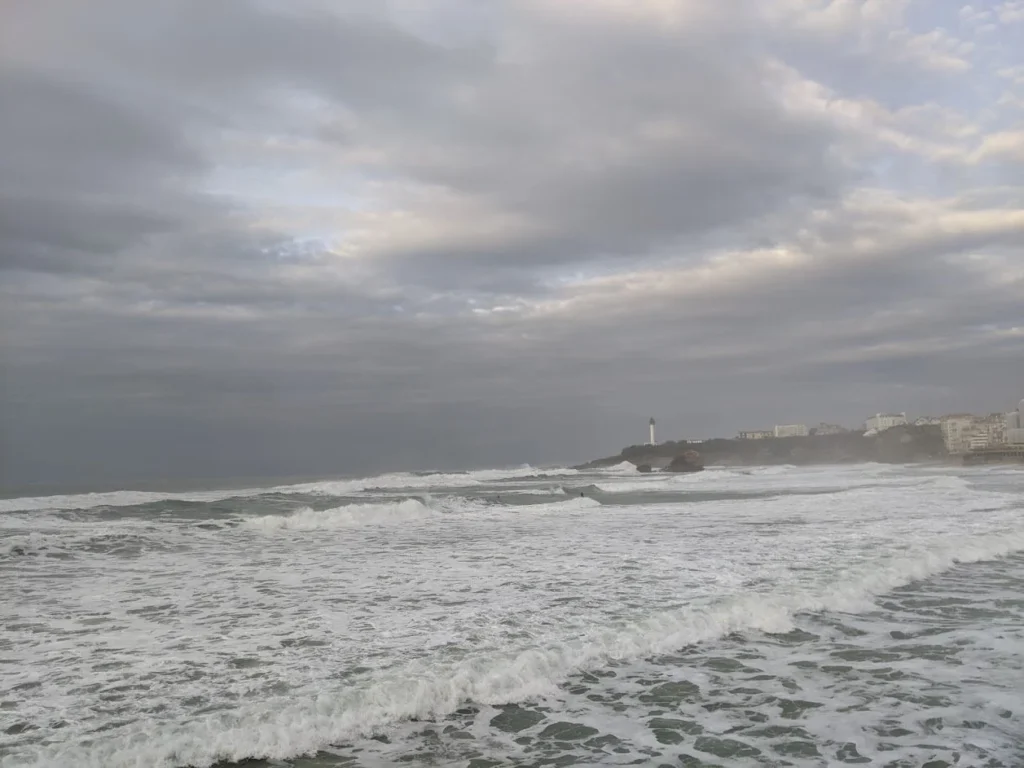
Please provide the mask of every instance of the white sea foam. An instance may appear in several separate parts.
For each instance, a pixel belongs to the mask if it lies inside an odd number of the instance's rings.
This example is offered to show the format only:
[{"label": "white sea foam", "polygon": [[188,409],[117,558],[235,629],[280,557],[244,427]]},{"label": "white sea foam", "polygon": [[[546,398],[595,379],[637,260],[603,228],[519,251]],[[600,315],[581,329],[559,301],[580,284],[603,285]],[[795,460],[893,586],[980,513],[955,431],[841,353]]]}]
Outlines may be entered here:
[{"label": "white sea foam", "polygon": [[552,693],[569,674],[606,662],[664,653],[739,631],[787,632],[792,628],[794,615],[801,612],[828,610],[854,611],[873,607],[869,598],[962,563],[993,559],[1024,549],[1024,530],[1002,536],[986,536],[942,542],[931,548],[860,571],[849,572],[824,590],[792,594],[753,594],[727,599],[706,609],[666,612],[627,627],[603,629],[582,641],[495,656],[473,657],[451,665],[416,665],[385,677],[370,688],[306,701],[270,701],[246,705],[229,713],[208,716],[199,722],[168,729],[154,735],[144,727],[88,748],[66,747],[39,751],[31,765],[75,765],[84,768],[145,766],[172,768],[181,764],[208,766],[220,760],[239,760],[251,757],[284,759],[316,751],[402,719],[442,717],[468,701],[492,705],[523,700]]},{"label": "white sea foam", "polygon": [[471,487],[502,480],[568,476],[577,474],[576,470],[565,468],[536,469],[526,464],[516,468],[485,470],[460,473],[443,473],[423,474],[397,473],[347,480],[328,480],[308,483],[228,490],[176,492],[121,491],[0,499],[0,513],[9,512],[43,510],[78,510],[109,506],[114,507],[136,506],[163,501],[212,502],[233,498],[244,498],[270,493],[284,494],[347,495],[373,489],[414,489],[444,487]]},{"label": "white sea foam", "polygon": [[419,475],[403,473],[391,474],[354,480],[328,481],[278,487],[270,490],[281,493],[301,493],[330,496],[343,496],[367,490],[393,490],[443,488],[469,488],[506,480],[568,476],[578,473],[574,469],[538,469],[525,465],[519,468],[503,470],[481,470],[463,473],[444,473]]},{"label": "white sea foam", "polygon": [[[19,528],[3,526],[0,531],[6,535],[0,536],[0,559],[35,556],[73,556],[85,553],[101,554],[142,554],[147,551],[167,549],[169,542],[156,527],[137,520],[125,520],[114,523],[103,522],[73,523],[67,520],[47,519],[35,530],[24,531],[24,521]],[[170,538],[178,538],[176,534]]]},{"label": "white sea foam", "polygon": [[52,549],[52,542],[47,536],[38,532],[30,532],[29,534],[9,536],[0,541],[0,558],[33,555],[37,555]]},{"label": "white sea foam", "polygon": [[11,512],[51,510],[81,510],[107,506],[114,507],[137,506],[163,501],[209,502],[236,497],[253,496],[265,491],[258,489],[240,489],[228,491],[206,491],[178,493],[131,491],[115,491],[111,492],[0,499],[0,513]]},{"label": "white sea foam", "polygon": [[419,500],[408,499],[400,502],[377,504],[353,504],[329,509],[319,510],[303,507],[287,515],[268,515],[251,518],[245,521],[244,526],[268,533],[278,531],[305,531],[326,530],[365,525],[383,525],[412,522],[435,519],[441,512]]},{"label": "white sea foam", "polygon": [[477,500],[457,497],[432,497],[428,495],[421,499],[409,499],[387,503],[352,504],[321,510],[303,507],[285,515],[267,515],[248,518],[242,523],[245,527],[269,533],[277,531],[311,531],[336,529],[368,525],[389,525],[438,520],[442,515],[501,510],[505,512],[519,514],[557,513],[588,509],[601,506],[599,501],[589,498],[575,498],[555,502],[521,505],[487,505]]},{"label": "white sea foam", "polygon": [[[260,518],[193,537],[193,521],[167,520],[164,536],[179,548],[123,563],[112,558],[91,568],[57,559],[18,558],[5,602],[8,651],[19,663],[0,666],[0,690],[7,690],[18,720],[39,729],[0,738],[2,768],[54,766],[167,767],[249,757],[286,758],[339,743],[406,718],[445,715],[467,701],[492,705],[547,695],[573,672],[602,666],[612,659],[635,661],[747,630],[786,631],[806,612],[877,610],[873,597],[962,563],[981,561],[1024,550],[1024,533],[1015,496],[978,489],[971,478],[925,475],[846,470],[792,470],[762,479],[778,496],[693,503],[601,506],[594,499],[574,497],[550,504],[495,505],[493,489],[477,499],[435,496]],[[810,487],[844,489],[817,495],[787,495],[782,491]],[[103,697],[130,690],[123,710]],[[344,527],[344,536],[301,534]],[[591,475],[592,482],[618,482],[614,476]],[[47,725],[58,717],[68,724],[58,731]],[[83,534],[77,521],[66,535]]]},{"label": "white sea foam", "polygon": [[671,488],[671,480],[662,477],[651,475],[650,479],[642,480],[616,481],[598,481],[594,487],[603,492],[612,493],[652,492]]},{"label": "white sea foam", "polygon": [[524,488],[509,488],[505,487],[494,494],[494,498],[507,497],[524,496],[539,497],[550,496],[555,497],[567,495],[567,491],[562,486],[550,487],[531,487]]},{"label": "white sea foam", "polygon": [[599,472],[607,474],[615,474],[619,475],[624,474],[639,474],[636,465],[628,461],[624,461],[617,464],[597,470]]},{"label": "white sea foam", "polygon": [[544,514],[590,510],[602,506],[598,500],[588,497],[575,497],[562,501],[516,506],[508,508],[520,514]]}]

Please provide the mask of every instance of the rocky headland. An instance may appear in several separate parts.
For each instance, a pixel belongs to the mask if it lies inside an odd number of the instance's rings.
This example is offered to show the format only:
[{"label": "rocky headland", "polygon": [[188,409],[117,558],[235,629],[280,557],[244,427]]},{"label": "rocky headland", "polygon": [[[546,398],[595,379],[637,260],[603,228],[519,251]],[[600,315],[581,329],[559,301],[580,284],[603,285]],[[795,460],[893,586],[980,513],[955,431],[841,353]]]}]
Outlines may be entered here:
[{"label": "rocky headland", "polygon": [[642,471],[660,470],[678,472],[700,471],[705,465],[739,466],[841,464],[873,462],[901,464],[943,461],[948,457],[938,425],[916,426],[906,425],[868,436],[862,432],[755,440],[713,439],[697,444],[671,441],[654,445],[636,445],[625,448],[619,454],[589,462],[578,467],[584,469],[611,466],[627,461],[635,465]]}]

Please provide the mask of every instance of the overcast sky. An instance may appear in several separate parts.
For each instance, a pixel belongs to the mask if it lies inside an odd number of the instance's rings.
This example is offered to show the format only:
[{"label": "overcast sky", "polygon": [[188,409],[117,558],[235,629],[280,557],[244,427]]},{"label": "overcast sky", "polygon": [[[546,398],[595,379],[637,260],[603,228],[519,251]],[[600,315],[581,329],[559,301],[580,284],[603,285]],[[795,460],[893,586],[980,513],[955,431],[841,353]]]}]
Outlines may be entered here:
[{"label": "overcast sky", "polygon": [[1024,394],[1024,0],[724,0],[34,0],[0,5],[0,483],[116,483],[142,478],[350,472],[582,460],[643,440],[650,415],[665,438],[704,437],[792,422],[856,424],[881,409],[920,414],[1010,409]]}]

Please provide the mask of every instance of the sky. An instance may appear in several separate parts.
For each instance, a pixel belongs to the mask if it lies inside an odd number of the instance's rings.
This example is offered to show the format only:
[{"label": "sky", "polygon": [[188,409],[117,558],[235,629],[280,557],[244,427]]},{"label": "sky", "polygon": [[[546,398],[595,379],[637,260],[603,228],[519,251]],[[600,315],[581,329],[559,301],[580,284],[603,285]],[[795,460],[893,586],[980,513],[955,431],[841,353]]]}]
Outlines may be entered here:
[{"label": "sky", "polygon": [[119,483],[143,479],[342,473],[580,461],[644,440],[652,415],[662,439],[702,438],[796,422],[858,424],[880,410],[916,415],[1010,410],[1024,394],[1024,0],[559,0],[8,0],[0,13],[0,483]]}]

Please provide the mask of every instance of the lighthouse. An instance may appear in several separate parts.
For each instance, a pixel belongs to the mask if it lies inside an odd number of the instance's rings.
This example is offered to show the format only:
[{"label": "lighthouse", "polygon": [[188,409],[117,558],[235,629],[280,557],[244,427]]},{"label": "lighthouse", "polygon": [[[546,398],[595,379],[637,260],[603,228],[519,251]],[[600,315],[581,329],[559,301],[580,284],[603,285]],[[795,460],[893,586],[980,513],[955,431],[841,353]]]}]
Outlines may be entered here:
[{"label": "lighthouse", "polygon": [[652,417],[649,422],[649,445],[656,445],[655,436],[655,419]]}]

